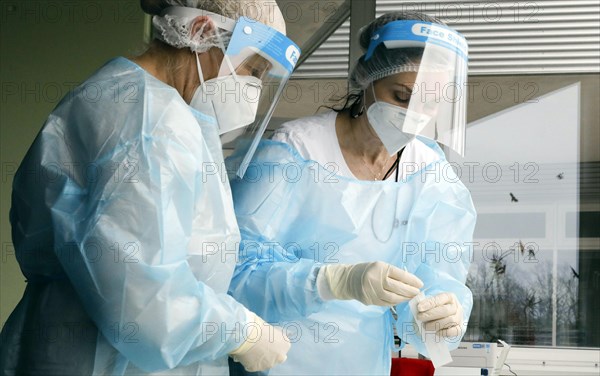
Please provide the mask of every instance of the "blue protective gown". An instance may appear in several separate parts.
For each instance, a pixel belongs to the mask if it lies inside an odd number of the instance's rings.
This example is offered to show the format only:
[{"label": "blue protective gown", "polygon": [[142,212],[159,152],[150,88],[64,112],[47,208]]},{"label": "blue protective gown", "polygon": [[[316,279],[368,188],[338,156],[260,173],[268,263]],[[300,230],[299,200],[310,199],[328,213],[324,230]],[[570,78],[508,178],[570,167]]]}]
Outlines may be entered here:
[{"label": "blue protective gown", "polygon": [[[472,294],[464,284],[471,259],[472,239],[476,216],[469,192],[459,180],[436,143],[420,138],[439,155],[439,159],[400,182],[369,182],[335,176],[314,162],[304,160],[287,144],[268,140],[262,142],[244,178],[231,181],[237,218],[242,233],[241,262],[236,268],[229,293],[267,320],[282,325],[293,343],[286,362],[273,368],[269,374],[319,375],[390,375],[394,325],[403,342],[412,344],[423,355],[427,352],[416,331],[408,303],[397,305],[397,323],[388,308],[364,305],[357,301],[321,301],[315,286],[319,266],[329,263],[356,263],[380,260],[406,269],[422,280],[428,296],[443,292],[454,292],[464,308],[464,321],[468,320],[472,306]],[[231,171],[240,163],[240,157],[235,155],[227,160]],[[448,343],[451,349],[457,348],[460,338]]]},{"label": "blue protective gown", "polygon": [[248,320],[245,308],[226,294],[234,267],[240,235],[236,222],[227,178],[213,173],[223,163],[221,145],[214,119],[191,109],[174,89],[158,80],[127,59],[118,58],[108,63],[62,100],[50,116],[25,157],[14,179],[12,208],[10,216],[17,258],[28,283],[23,297],[3,329],[0,362],[3,375],[90,375],[155,374],[201,375],[228,374],[227,354],[241,345],[239,331]]}]

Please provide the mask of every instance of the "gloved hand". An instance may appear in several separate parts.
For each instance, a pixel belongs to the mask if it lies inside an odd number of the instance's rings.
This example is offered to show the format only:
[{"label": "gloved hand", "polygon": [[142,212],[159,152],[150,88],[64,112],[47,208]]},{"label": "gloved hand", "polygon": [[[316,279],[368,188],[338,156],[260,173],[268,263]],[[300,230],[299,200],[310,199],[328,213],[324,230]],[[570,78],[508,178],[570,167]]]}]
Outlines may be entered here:
[{"label": "gloved hand", "polygon": [[418,303],[417,308],[418,310],[417,319],[423,322],[426,331],[435,331],[438,336],[445,337],[455,337],[463,333],[463,309],[454,293],[440,293],[440,294],[427,298]]},{"label": "gloved hand", "polygon": [[252,319],[249,325],[246,341],[240,347],[229,354],[235,361],[241,363],[248,372],[256,372],[266,370],[271,368],[278,364],[283,363],[287,358],[287,353],[291,346],[290,342],[280,327],[271,326],[254,313],[250,312]]},{"label": "gloved hand", "polygon": [[326,300],[331,299],[337,299],[346,300],[355,299],[366,305],[391,306],[409,300],[418,294],[420,289],[423,285],[422,281],[414,275],[385,262],[372,262],[349,265],[330,265],[322,266],[317,276],[317,284],[321,297]]}]

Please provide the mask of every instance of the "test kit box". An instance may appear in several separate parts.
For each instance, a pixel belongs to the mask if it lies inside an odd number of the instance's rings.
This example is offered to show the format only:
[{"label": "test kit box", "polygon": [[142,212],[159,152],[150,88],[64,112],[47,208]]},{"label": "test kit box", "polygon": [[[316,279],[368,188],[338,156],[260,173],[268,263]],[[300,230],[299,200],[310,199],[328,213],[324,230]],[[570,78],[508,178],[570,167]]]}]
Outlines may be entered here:
[{"label": "test kit box", "polygon": [[456,350],[451,351],[451,354],[453,361],[445,366],[448,367],[464,367],[485,368],[489,368],[493,369],[496,363],[498,355],[498,348],[496,343],[482,342],[461,342],[459,346]]}]

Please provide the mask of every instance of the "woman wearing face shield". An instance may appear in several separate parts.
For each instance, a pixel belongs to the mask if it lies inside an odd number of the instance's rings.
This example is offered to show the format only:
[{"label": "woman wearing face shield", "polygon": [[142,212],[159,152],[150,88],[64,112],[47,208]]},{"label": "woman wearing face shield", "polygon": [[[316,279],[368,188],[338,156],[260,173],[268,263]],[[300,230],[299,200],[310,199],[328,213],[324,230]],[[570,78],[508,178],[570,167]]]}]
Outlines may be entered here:
[{"label": "woman wearing face shield", "polygon": [[[287,362],[272,369],[270,374],[321,375],[389,374],[395,331],[404,343],[411,343],[422,355],[435,357],[421,337],[421,329],[435,334],[437,341],[444,341],[450,350],[456,348],[465,331],[472,304],[472,294],[465,284],[476,216],[469,192],[455,174],[435,140],[463,153],[465,102],[456,93],[466,81],[466,44],[464,38],[435,19],[422,14],[394,12],[385,15],[363,28],[360,38],[365,53],[356,64],[350,78],[352,93],[342,109],[290,122],[261,144],[245,177],[231,181],[235,207],[243,239],[240,249],[242,261],[236,269],[230,290],[231,294],[266,319],[284,326],[293,344]],[[412,312],[408,302],[421,292],[426,296]],[[240,159],[235,154],[227,162],[235,165]]]},{"label": "woman wearing face shield", "polygon": [[[272,327],[227,294],[240,239],[227,176],[214,172],[224,164],[219,135],[254,121],[253,103],[217,97],[215,91],[236,83],[250,91],[260,89],[260,77],[249,76],[243,52],[247,45],[262,47],[258,40],[244,37],[238,27],[276,37],[285,46],[294,44],[283,35],[286,26],[276,5],[257,0],[169,0],[142,2],[143,9],[153,14],[155,40],[143,55],[130,59],[121,57],[110,61],[63,99],[49,117],[15,175],[10,218],[18,261],[28,283],[23,297],[3,328],[0,361],[2,375],[105,375],[146,374],[209,375],[228,374],[228,355],[251,371],[265,370],[285,360],[290,345],[280,329]],[[247,10],[263,9],[262,16],[254,20],[243,19]],[[228,116],[217,116],[215,110],[229,112]],[[228,53],[234,44],[240,50],[233,54]]]}]

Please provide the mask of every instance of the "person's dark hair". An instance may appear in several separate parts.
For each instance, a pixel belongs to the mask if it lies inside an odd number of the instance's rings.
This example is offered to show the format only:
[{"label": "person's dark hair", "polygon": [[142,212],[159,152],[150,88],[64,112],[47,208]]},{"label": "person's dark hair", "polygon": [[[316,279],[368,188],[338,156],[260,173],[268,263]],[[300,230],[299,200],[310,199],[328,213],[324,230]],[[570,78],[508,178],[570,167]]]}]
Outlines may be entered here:
[{"label": "person's dark hair", "polygon": [[[370,66],[381,60],[384,54],[386,60],[397,61],[400,66],[407,58],[420,58],[423,53],[423,48],[415,47],[392,50],[386,49],[384,45],[380,44],[375,50],[372,57],[367,61],[364,60],[364,55],[359,59],[350,75],[348,83],[348,94],[340,98],[333,99],[337,104],[333,106],[322,106],[338,112],[350,110],[352,114],[358,116],[362,114],[363,100],[363,90],[355,79],[357,70],[368,71],[374,67]],[[384,14],[373,21],[362,29],[359,37],[361,49],[365,52],[368,50],[371,40],[376,31],[390,22],[402,20],[411,20],[435,23],[446,25],[440,19],[418,12],[408,12],[398,11]]]},{"label": "person's dark hair", "polygon": [[337,97],[331,98],[331,101],[338,103],[330,106],[326,105],[322,105],[318,108],[326,108],[334,111],[340,113],[355,107],[356,109],[355,111],[359,112],[362,110],[356,107],[359,107],[359,102],[361,102],[363,98],[363,91],[357,92],[349,93],[341,97]]}]

